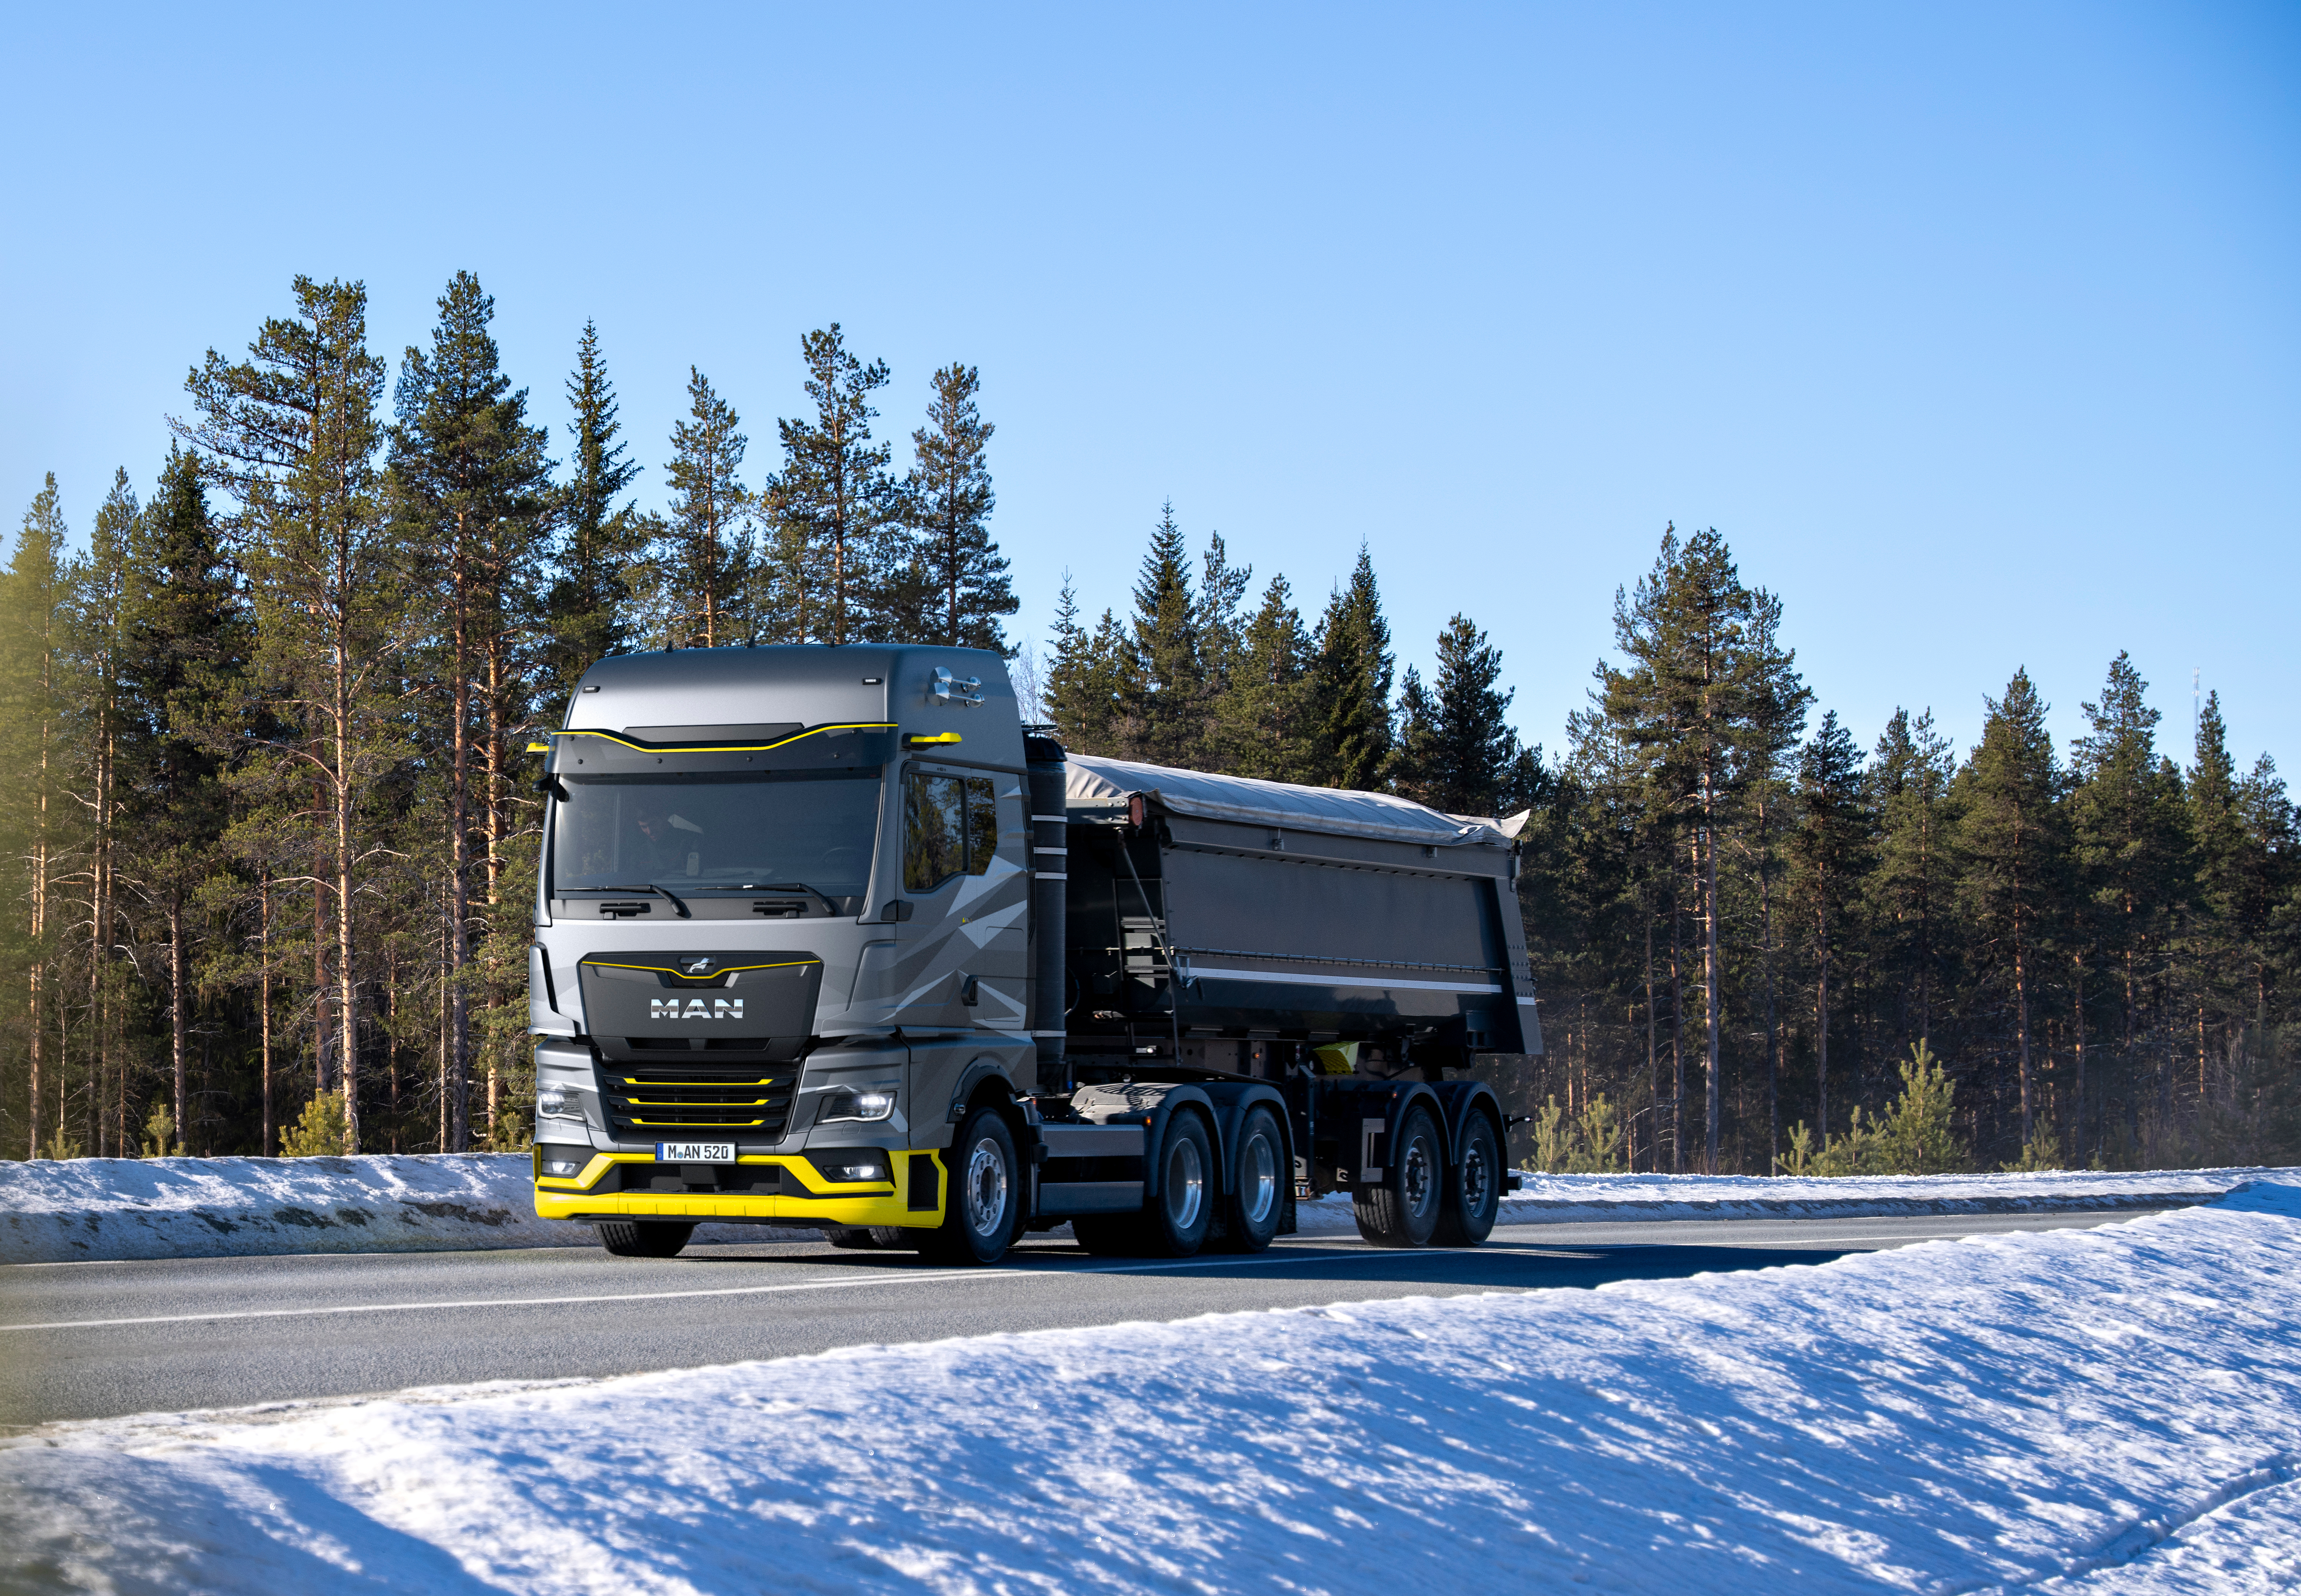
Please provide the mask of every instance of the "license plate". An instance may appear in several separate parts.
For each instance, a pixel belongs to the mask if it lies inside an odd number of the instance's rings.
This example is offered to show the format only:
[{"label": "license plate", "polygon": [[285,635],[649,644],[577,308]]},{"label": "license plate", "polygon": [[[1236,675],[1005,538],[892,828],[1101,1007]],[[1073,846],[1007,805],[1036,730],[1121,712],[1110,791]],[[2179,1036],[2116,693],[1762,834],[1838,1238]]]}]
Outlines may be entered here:
[{"label": "license plate", "polygon": [[657,1142],[655,1156],[658,1162],[697,1164],[733,1164],[736,1160],[735,1146],[730,1142],[681,1141],[677,1142]]}]

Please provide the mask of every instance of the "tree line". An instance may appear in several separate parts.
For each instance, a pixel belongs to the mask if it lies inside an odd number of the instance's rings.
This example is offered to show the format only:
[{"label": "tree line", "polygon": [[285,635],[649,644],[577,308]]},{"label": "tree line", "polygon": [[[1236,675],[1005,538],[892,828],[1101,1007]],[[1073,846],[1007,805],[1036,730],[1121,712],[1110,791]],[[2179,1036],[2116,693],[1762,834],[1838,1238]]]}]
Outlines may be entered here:
[{"label": "tree line", "polygon": [[1017,599],[988,522],[994,506],[975,367],[942,367],[901,471],[874,402],[890,371],[851,352],[836,323],[800,340],[810,413],[778,421],[779,465],[748,483],[741,418],[699,370],[665,452],[665,509],[642,511],[630,495],[640,474],[594,326],[576,338],[562,455],[498,359],[492,297],[463,272],[443,292],[427,344],[405,350],[395,375],[370,346],[363,285],[297,279],[286,313],[265,320],[238,359],[210,350],[186,379],[187,405],[146,499],[121,469],[76,553],[53,475],[27,511],[1,586],[1,856],[14,873],[0,940],[0,1131],[13,1156],[274,1152],[301,1107],[302,1144],[406,1151],[523,1144],[528,1078],[523,997],[539,809],[520,756],[593,659],[619,650],[891,638],[1003,649]]},{"label": "tree line", "polygon": [[995,505],[974,367],[941,369],[904,471],[873,430],[887,367],[850,354],[836,324],[800,340],[810,414],[778,421],[779,467],[746,484],[741,418],[697,370],[665,452],[662,511],[645,511],[595,328],[577,338],[562,454],[499,365],[488,296],[460,273],[393,379],[368,347],[360,285],[297,280],[291,313],[264,322],[241,360],[207,354],[147,501],[121,472],[75,555],[53,480],[31,505],[0,589],[9,908],[0,941],[0,1132],[12,1156],[523,1146],[531,1096],[523,998],[538,811],[518,754],[596,657],[637,648],[883,639],[1007,651],[1026,707],[1075,750],[1276,780],[1396,791],[1455,815],[1502,817],[1522,842],[1520,898],[1550,1049],[1519,1070],[1555,1099],[1544,1135],[1643,1170],[1826,1168],[1913,1078],[1924,1085],[1924,1140],[1991,1164],[2154,1166],[2290,1159],[2301,1147],[2281,988],[2301,951],[2294,807],[2267,756],[2240,773],[2215,698],[2204,702],[2186,767],[2167,754],[2132,663],[2119,654],[2073,747],[2055,749],[2039,688],[2016,671],[1962,757],[1926,713],[1896,712],[1867,754],[1802,678],[1778,595],[1746,584],[1719,533],[1665,531],[1653,568],[1616,597],[1615,647],[1555,755],[1519,740],[1498,648],[1463,614],[1440,630],[1430,677],[1398,661],[1368,552],[1318,606],[1236,561],[1218,533],[1195,556],[1169,506],[1152,528],[1130,604],[1090,616],[1067,572],[1043,650],[1009,645],[1016,600],[989,522]]}]

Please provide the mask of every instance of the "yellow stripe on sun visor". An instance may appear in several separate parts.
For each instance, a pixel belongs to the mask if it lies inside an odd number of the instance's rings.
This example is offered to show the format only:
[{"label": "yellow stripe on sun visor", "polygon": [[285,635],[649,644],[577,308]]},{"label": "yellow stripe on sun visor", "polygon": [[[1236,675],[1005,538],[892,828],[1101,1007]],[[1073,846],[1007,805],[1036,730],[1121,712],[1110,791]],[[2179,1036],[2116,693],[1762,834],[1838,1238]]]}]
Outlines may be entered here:
[{"label": "yellow stripe on sun visor", "polygon": [[674,753],[755,752],[774,750],[812,736],[836,731],[883,731],[896,729],[895,723],[858,723],[825,725],[813,728],[773,742],[722,746],[666,745],[656,748],[607,731],[593,730],[555,731],[552,737],[587,736],[599,738],[645,753]]}]

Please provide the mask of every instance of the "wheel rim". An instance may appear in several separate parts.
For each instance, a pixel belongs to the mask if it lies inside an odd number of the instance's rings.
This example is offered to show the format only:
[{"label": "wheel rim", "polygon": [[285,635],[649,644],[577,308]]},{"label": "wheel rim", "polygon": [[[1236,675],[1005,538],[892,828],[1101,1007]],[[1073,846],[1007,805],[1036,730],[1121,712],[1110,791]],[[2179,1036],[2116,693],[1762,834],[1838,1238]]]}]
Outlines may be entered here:
[{"label": "wheel rim", "polygon": [[1485,1212],[1494,1188],[1485,1137],[1474,1137],[1465,1152],[1461,1170],[1461,1191],[1463,1208],[1473,1215]]},{"label": "wheel rim", "polygon": [[1008,1200],[1009,1179],[1004,1158],[994,1139],[984,1137],[975,1145],[969,1157],[965,1183],[968,1225],[977,1236],[987,1240],[995,1236],[1003,1224]]},{"label": "wheel rim", "polygon": [[1259,1132],[1248,1141],[1242,1162],[1240,1188],[1243,1211],[1248,1223],[1258,1226],[1269,1217],[1278,1200],[1276,1151],[1268,1134]]},{"label": "wheel rim", "polygon": [[1436,1191],[1435,1162],[1427,1136],[1417,1134],[1410,1142],[1401,1173],[1401,1194],[1409,1211],[1418,1215],[1427,1209],[1435,1199]]},{"label": "wheel rim", "polygon": [[1178,1137],[1168,1155],[1165,1185],[1165,1206],[1170,1223],[1177,1232],[1187,1232],[1195,1225],[1204,1200],[1204,1181],[1202,1165],[1197,1142],[1190,1137]]}]

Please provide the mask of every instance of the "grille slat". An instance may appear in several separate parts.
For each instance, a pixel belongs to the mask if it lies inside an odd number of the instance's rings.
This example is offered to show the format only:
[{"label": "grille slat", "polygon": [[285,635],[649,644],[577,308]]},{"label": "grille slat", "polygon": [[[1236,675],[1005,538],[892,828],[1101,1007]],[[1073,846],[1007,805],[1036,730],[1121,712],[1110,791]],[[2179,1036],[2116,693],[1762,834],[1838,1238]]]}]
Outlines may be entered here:
[{"label": "grille slat", "polygon": [[716,1067],[694,1061],[692,1055],[674,1065],[610,1062],[600,1064],[601,1099],[613,1129],[641,1132],[725,1130],[779,1138],[788,1120],[797,1069],[763,1068],[757,1064]]}]

